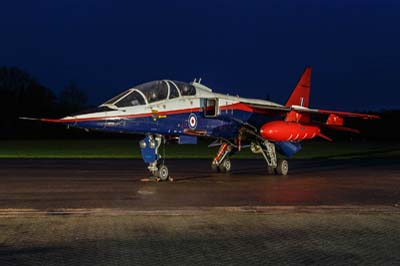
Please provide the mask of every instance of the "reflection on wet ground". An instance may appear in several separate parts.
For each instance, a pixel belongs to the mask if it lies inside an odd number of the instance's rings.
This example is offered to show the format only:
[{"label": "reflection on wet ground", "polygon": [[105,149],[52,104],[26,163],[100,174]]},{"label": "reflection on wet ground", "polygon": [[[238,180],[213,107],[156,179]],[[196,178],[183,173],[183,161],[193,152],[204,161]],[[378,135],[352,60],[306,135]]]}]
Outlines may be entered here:
[{"label": "reflection on wet ground", "polygon": [[190,207],[239,206],[311,205],[386,205],[393,206],[400,202],[400,160],[371,159],[353,160],[299,160],[290,162],[290,173],[287,177],[277,176],[268,176],[264,162],[260,160],[232,160],[233,170],[230,175],[212,173],[208,160],[170,160],[166,162],[175,181],[162,183],[140,181],[148,175],[145,164],[140,160],[91,160],[0,160],[0,208],[21,208],[44,209],[73,208],[119,208],[139,210]]}]

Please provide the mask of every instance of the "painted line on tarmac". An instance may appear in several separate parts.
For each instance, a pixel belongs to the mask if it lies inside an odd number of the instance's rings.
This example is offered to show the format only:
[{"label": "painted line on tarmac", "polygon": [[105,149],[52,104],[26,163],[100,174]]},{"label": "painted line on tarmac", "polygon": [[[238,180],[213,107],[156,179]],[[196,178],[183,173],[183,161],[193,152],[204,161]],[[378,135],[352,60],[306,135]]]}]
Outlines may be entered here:
[{"label": "painted line on tarmac", "polygon": [[391,214],[400,214],[400,206],[396,204],[392,206],[388,205],[356,205],[334,206],[329,205],[311,206],[240,206],[206,207],[193,207],[174,209],[152,210],[113,209],[109,208],[90,208],[58,209],[17,209],[13,208],[5,209],[0,209],[0,217],[16,217],[47,216],[125,216],[130,215],[135,216],[171,216],[198,215],[222,213],[243,213],[266,214],[304,213],[343,214],[369,214],[374,213]]}]

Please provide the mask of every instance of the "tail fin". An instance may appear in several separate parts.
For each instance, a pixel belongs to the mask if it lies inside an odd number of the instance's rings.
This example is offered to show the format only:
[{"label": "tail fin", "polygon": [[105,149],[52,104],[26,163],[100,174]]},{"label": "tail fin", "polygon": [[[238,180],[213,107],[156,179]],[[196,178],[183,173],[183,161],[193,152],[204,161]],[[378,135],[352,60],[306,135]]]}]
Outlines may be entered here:
[{"label": "tail fin", "polygon": [[307,66],[304,71],[297,84],[285,105],[285,106],[289,107],[293,105],[296,105],[305,107],[309,107],[310,88],[311,76],[311,67]]}]

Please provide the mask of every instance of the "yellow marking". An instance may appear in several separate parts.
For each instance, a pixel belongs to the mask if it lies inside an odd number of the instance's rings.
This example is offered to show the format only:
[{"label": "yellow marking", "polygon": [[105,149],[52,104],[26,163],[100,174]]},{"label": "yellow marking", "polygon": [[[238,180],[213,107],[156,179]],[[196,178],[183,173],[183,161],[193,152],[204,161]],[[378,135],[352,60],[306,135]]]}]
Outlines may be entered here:
[{"label": "yellow marking", "polygon": [[158,114],[158,110],[154,109],[151,110],[153,115],[152,116],[154,121],[157,121],[157,119],[165,118],[168,116],[166,115],[160,115]]}]

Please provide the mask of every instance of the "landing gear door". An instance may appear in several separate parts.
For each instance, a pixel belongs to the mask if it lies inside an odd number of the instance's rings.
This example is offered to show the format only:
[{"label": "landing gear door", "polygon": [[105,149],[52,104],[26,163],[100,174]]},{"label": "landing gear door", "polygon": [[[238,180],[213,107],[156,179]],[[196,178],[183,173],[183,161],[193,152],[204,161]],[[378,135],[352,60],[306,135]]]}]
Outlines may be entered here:
[{"label": "landing gear door", "polygon": [[220,112],[219,107],[219,103],[218,98],[205,98],[204,100],[203,98],[204,105],[204,109],[203,107],[204,113],[204,117],[214,117],[218,116]]}]

